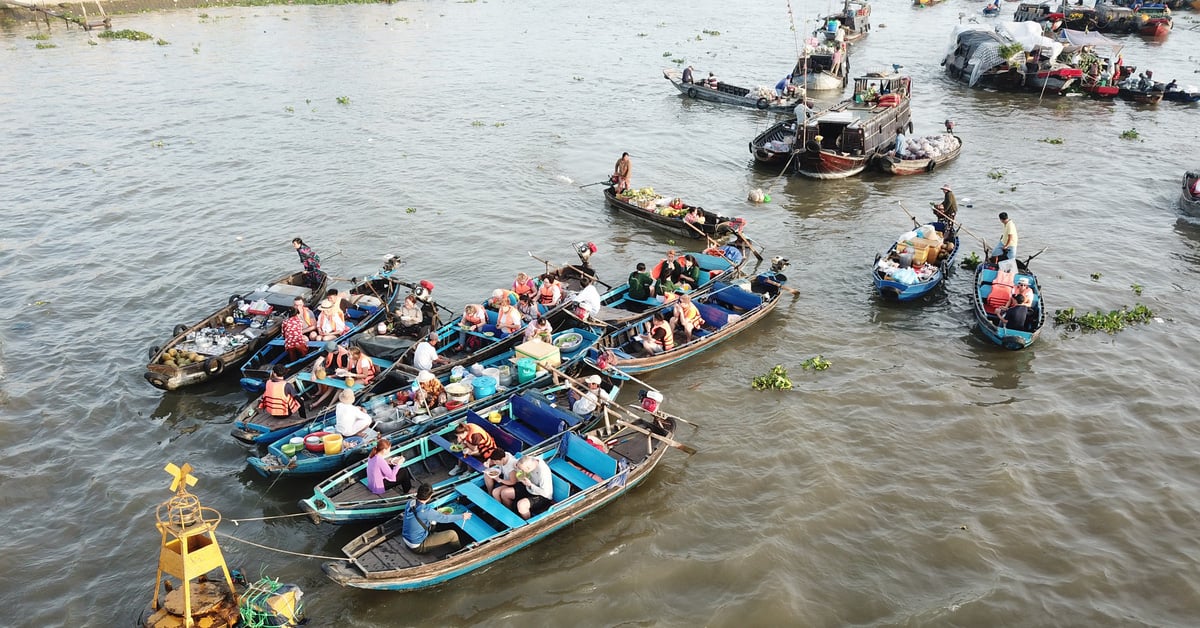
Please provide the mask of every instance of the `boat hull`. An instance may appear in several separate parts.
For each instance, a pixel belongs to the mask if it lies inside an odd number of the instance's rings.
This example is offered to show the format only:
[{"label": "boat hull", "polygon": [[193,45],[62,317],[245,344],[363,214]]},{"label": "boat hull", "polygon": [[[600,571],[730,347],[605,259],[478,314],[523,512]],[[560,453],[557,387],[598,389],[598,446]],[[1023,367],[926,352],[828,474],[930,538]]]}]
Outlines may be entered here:
[{"label": "boat hull", "polygon": [[1036,277],[1025,268],[1019,268],[1018,273],[1013,277],[1014,282],[1023,277],[1029,278],[1035,295],[1035,306],[1030,308],[1029,316],[1034,320],[1026,330],[1010,329],[1001,324],[997,316],[989,307],[986,300],[991,288],[990,282],[996,275],[996,264],[982,263],[976,268],[975,281],[975,288],[973,293],[974,313],[979,331],[991,342],[1009,350],[1022,350],[1032,345],[1039,337],[1044,325],[1046,315],[1041,288]]},{"label": "boat hull", "polygon": [[899,159],[895,157],[894,150],[878,156],[875,161],[877,167],[883,172],[897,176],[905,176],[929,173],[958,157],[961,151],[962,141],[956,136],[952,136],[957,143],[952,150],[933,158],[913,159]]},{"label": "boat hull", "polygon": [[683,83],[681,74],[678,70],[668,69],[663,71],[664,78],[670,82],[679,92],[689,98],[724,104],[728,104],[766,111],[784,113],[791,113],[801,100],[799,96],[777,100],[757,95],[751,90],[722,83],[718,89],[713,89],[706,86],[694,83]]},{"label": "boat hull", "polygon": [[797,169],[797,173],[810,178],[826,180],[846,178],[860,173],[866,168],[869,158],[865,155],[847,155],[824,149],[815,154],[808,152],[802,154]]},{"label": "boat hull", "polygon": [[[872,271],[872,280],[879,295],[885,300],[900,302],[908,302],[917,300],[931,293],[945,282],[957,256],[960,244],[960,239],[956,235],[953,239],[954,247],[950,255],[938,261],[937,269],[933,276],[924,281],[912,285],[888,279],[886,275],[873,266]],[[889,248],[888,255],[896,252],[898,241]]]},{"label": "boat hull", "polygon": [[795,146],[797,128],[795,120],[785,120],[772,125],[749,142],[749,150],[753,157],[756,166],[762,166],[778,172],[790,162]]}]

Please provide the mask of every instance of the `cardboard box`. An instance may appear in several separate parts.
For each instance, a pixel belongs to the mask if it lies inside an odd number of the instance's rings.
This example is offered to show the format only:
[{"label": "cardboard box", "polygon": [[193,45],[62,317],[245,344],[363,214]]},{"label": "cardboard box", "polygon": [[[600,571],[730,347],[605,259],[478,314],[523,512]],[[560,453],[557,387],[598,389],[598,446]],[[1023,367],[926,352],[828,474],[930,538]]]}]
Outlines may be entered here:
[{"label": "cardboard box", "polygon": [[561,356],[559,348],[551,343],[547,343],[538,339],[534,339],[518,345],[515,349],[517,359],[525,357],[531,358],[540,365],[546,365],[557,367],[561,365]]}]

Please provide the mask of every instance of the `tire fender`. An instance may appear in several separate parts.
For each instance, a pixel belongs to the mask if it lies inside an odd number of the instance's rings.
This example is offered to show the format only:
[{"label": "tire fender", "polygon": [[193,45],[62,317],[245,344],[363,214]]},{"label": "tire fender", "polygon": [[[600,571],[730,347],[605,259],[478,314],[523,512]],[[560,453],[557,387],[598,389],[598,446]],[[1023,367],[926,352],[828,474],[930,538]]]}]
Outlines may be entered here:
[{"label": "tire fender", "polygon": [[696,98],[697,94],[696,90],[693,86],[693,88],[688,88],[687,92],[687,96],[691,98]]},{"label": "tire fender", "polygon": [[936,162],[933,160],[931,158],[926,168],[926,172],[933,172],[936,166]]},{"label": "tire fender", "polygon": [[177,336],[181,335],[186,332],[190,328],[186,325],[182,324],[177,324],[173,329],[173,336]]},{"label": "tire fender", "polygon": [[219,374],[223,371],[224,365],[220,358],[214,357],[207,360],[204,364],[205,369],[208,374],[214,376]]},{"label": "tire fender", "polygon": [[166,382],[156,375],[152,373],[145,373],[144,376],[147,381],[152,385],[158,388],[166,390],[167,386]]},{"label": "tire fender", "polygon": [[151,346],[148,351],[148,359],[153,360],[161,350],[159,346]]},{"label": "tire fender", "polygon": [[228,304],[231,305],[235,304],[237,302],[241,299],[241,296],[237,294],[233,294],[235,295],[230,296],[228,300]]},{"label": "tire fender", "polygon": [[769,104],[766,98],[759,98],[756,103],[757,108],[764,110],[768,108]]}]

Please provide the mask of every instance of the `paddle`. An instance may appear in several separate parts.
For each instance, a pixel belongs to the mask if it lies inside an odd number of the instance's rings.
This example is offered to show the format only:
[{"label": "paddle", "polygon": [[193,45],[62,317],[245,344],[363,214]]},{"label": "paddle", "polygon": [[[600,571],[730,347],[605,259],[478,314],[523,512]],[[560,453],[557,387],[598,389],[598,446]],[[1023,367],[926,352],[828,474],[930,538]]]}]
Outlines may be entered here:
[{"label": "paddle", "polygon": [[587,272],[581,268],[573,265],[561,266],[553,263],[534,254],[530,250],[526,253],[533,259],[543,262],[546,266],[548,272],[551,267],[558,269],[568,268],[567,267],[574,269],[591,280],[602,285],[611,290],[612,286],[604,282],[592,274]]},{"label": "paddle", "polygon": [[738,231],[734,231],[733,233],[738,240],[746,245],[750,250],[759,262],[762,262],[764,259],[760,252],[755,247],[754,243],[747,237]]},{"label": "paddle", "polygon": [[1044,247],[1036,253],[1026,258],[1024,262],[1022,262],[1022,266],[1028,267],[1029,262],[1034,258],[1035,258],[1045,251],[1049,247]]},{"label": "paddle", "polygon": [[577,186],[581,189],[597,185],[604,184],[611,184],[613,180],[609,179],[609,180],[602,181],[594,183]]},{"label": "paddle", "polygon": [[[620,425],[642,433],[656,439],[672,447],[683,451],[689,455],[694,455],[698,451],[694,448],[670,438],[649,431],[618,418],[615,422]],[[583,383],[552,366],[546,365],[540,365],[557,376],[562,377],[570,388],[581,395],[587,394],[587,387]],[[621,411],[631,418],[637,419],[637,417],[619,405],[603,396],[597,395],[599,405]],[[674,418],[664,413],[663,417]]]},{"label": "paddle", "polygon": [[[977,239],[986,251],[988,249],[988,245],[986,241],[969,230],[961,223],[957,223],[952,220],[949,222],[958,230],[960,230]],[[903,203],[898,201],[898,205],[904,210],[907,215],[914,220],[914,224],[918,222],[916,218],[904,207]]]}]

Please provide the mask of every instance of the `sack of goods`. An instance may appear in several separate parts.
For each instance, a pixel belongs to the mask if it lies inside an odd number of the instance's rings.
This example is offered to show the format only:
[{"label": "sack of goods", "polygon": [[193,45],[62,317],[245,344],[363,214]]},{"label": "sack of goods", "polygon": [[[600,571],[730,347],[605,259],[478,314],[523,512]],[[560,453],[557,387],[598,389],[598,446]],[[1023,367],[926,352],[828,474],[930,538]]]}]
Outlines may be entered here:
[{"label": "sack of goods", "polygon": [[943,134],[918,138],[909,138],[905,140],[900,155],[901,159],[924,159],[935,158],[948,153],[954,149],[957,143],[951,134]]}]

